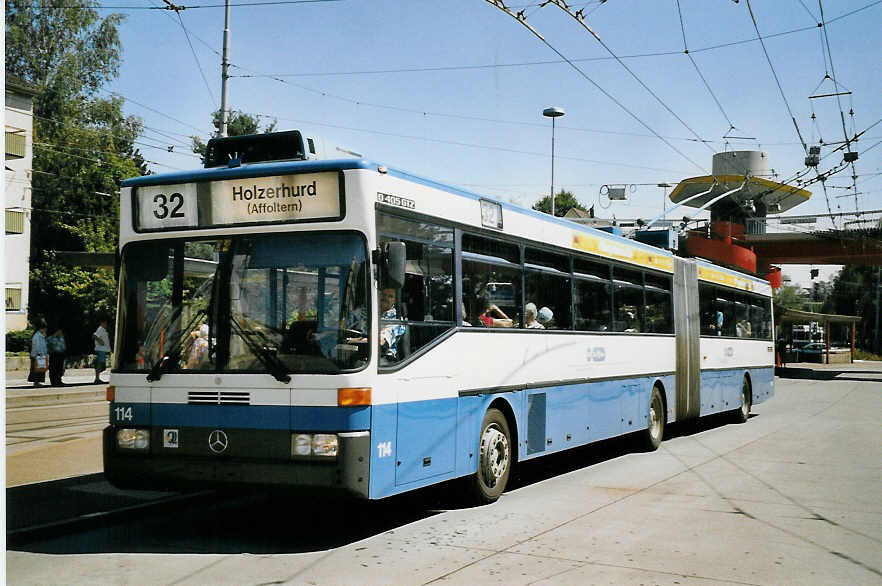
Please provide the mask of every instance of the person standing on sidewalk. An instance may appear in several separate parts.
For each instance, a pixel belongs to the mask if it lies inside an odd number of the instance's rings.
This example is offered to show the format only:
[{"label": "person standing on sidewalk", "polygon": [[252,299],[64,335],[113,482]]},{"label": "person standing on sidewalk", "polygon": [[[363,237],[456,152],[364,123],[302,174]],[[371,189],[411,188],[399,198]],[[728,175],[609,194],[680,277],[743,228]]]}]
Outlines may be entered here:
[{"label": "person standing on sidewalk", "polygon": [[29,376],[27,380],[33,383],[35,387],[41,386],[45,381],[45,374],[48,364],[48,353],[46,335],[46,323],[39,317],[35,322],[35,330],[31,342],[30,356],[31,360]]},{"label": "person standing on sidewalk", "polygon": [[49,375],[51,386],[64,386],[62,379],[65,369],[66,342],[62,328],[57,328],[53,334],[47,339],[47,343],[49,352]]},{"label": "person standing on sidewalk", "polygon": [[95,378],[94,383],[100,383],[104,382],[100,378],[100,373],[104,371],[106,367],[106,359],[107,353],[111,351],[109,337],[106,327],[107,325],[107,319],[102,316],[98,327],[92,336],[95,346],[96,359],[95,364]]}]

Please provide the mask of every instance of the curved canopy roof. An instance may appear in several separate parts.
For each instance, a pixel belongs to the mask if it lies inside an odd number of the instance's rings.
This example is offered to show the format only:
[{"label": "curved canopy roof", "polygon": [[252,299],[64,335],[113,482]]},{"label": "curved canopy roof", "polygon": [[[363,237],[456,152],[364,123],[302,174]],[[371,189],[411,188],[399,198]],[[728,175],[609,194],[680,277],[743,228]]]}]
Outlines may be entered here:
[{"label": "curved canopy roof", "polygon": [[[808,200],[811,196],[811,192],[797,187],[754,176],[748,176],[746,184],[741,190],[732,194],[728,197],[739,203],[749,200],[756,202],[762,201],[768,210],[774,203],[780,207],[773,213],[784,212],[795,206]],[[702,206],[712,199],[719,196],[726,191],[737,188],[746,178],[742,175],[710,175],[698,177],[688,178],[680,182],[673,190],[670,195],[670,200],[675,203],[679,203],[704,191],[710,190],[707,194],[696,198],[684,204],[688,206],[697,208]]]}]

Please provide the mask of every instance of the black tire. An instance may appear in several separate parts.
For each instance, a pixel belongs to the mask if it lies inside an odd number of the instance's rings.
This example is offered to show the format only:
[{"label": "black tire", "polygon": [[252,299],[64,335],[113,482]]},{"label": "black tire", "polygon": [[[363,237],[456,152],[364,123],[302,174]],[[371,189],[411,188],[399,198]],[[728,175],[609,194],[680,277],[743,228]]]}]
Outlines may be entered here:
[{"label": "black tire", "polygon": [[477,472],[470,478],[469,495],[471,501],[477,504],[488,504],[496,501],[506,488],[511,472],[513,460],[513,454],[511,442],[511,435],[507,420],[501,411],[491,407],[486,413],[480,426]]},{"label": "black tire", "polygon": [[751,407],[752,405],[752,391],[750,383],[746,375],[743,380],[741,392],[741,404],[739,408],[731,412],[733,422],[738,423],[744,423],[748,421]]},{"label": "black tire", "polygon": [[648,428],[642,432],[641,442],[642,446],[645,451],[653,451],[657,450],[663,439],[666,420],[666,414],[664,404],[659,387],[655,386],[652,391],[649,404],[648,415]]}]

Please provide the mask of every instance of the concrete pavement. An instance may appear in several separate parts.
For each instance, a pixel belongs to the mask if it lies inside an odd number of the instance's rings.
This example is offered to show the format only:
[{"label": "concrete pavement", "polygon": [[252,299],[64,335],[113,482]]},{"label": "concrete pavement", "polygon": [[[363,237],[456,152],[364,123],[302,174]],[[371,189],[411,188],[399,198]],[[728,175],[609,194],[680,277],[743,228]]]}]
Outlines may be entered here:
[{"label": "concrete pavement", "polygon": [[[776,378],[776,397],[754,408],[755,416],[745,425],[670,426],[671,435],[656,453],[626,453],[546,477],[538,474],[491,506],[449,510],[330,550],[274,555],[203,555],[98,554],[57,556],[22,552],[7,553],[8,581],[17,584],[260,584],[598,584],[882,584],[882,439],[877,418],[882,409],[882,364],[860,363],[851,366],[827,365],[815,376],[796,379]],[[235,547],[236,535],[224,535],[224,540]],[[273,524],[276,519],[254,519],[254,523]],[[310,506],[308,502],[291,501],[291,507]],[[212,525],[203,531],[216,531],[223,525]],[[309,532],[309,526],[290,529]],[[585,457],[578,449],[571,457]]]},{"label": "concrete pavement", "polygon": [[[27,371],[7,371],[6,404],[6,487],[60,479],[103,471],[100,432],[108,423],[108,409],[105,397],[106,383],[95,384],[93,368],[68,370],[63,378],[64,387],[43,386],[35,387],[27,381]],[[108,373],[101,375],[106,382]]]}]

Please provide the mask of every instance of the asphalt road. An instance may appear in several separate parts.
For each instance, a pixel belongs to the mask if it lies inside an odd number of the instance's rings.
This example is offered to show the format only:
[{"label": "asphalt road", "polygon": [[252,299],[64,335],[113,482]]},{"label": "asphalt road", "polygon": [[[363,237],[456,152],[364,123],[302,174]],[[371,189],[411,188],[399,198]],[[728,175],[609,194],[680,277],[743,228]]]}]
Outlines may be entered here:
[{"label": "asphalt road", "polygon": [[[882,584],[882,438],[877,417],[882,410],[882,368],[856,364],[843,373],[829,368],[812,380],[776,379],[776,398],[754,408],[754,416],[744,425],[729,424],[720,418],[668,428],[668,437],[657,453],[636,453],[626,439],[607,442],[525,465],[517,484],[494,505],[472,508],[457,506],[450,485],[377,503],[317,501],[259,492],[204,495],[161,508],[123,514],[113,524],[16,545],[7,554],[7,581],[11,584],[495,584]],[[134,498],[139,495],[117,495],[97,476],[69,482],[67,498]],[[19,487],[25,508],[29,493],[52,503],[50,486]]]}]

